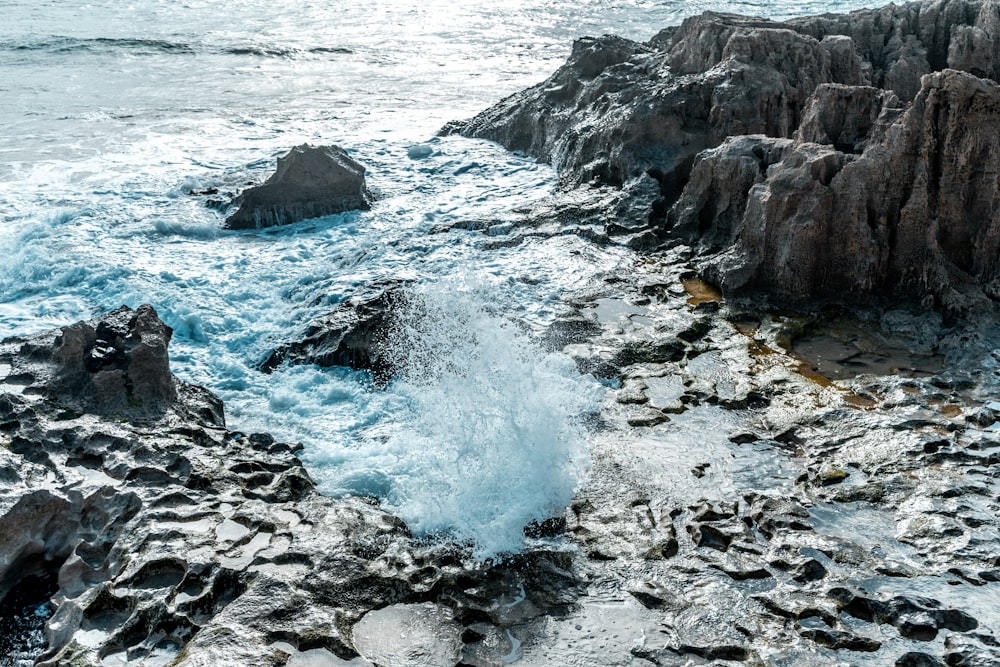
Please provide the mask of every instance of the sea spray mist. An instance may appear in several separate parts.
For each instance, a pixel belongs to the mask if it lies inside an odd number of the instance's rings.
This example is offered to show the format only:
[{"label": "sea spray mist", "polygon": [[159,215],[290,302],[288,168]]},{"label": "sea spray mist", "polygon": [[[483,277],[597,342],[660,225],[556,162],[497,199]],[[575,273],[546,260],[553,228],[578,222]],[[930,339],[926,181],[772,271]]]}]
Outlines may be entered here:
[{"label": "sea spray mist", "polygon": [[478,280],[445,279],[409,287],[387,338],[399,374],[388,389],[398,398],[400,428],[389,436],[384,445],[399,458],[385,502],[419,534],[445,534],[473,546],[475,557],[485,558],[522,549],[525,524],[561,514],[585,476],[590,463],[583,418],[597,409],[601,388],[591,377],[581,376],[572,361],[564,355],[544,352],[526,331],[494,309],[498,290]]}]

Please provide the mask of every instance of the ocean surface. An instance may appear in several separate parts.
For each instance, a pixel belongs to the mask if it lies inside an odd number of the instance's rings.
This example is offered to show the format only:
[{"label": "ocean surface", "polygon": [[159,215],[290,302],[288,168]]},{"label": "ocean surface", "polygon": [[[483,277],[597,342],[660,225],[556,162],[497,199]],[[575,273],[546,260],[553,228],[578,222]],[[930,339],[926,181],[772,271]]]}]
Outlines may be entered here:
[{"label": "ocean surface", "polygon": [[[529,241],[513,249],[483,251],[481,233],[433,234],[436,226],[503,213],[551,193],[556,179],[551,168],[484,142],[434,135],[446,121],[472,115],[503,97],[543,79],[564,60],[575,37],[614,32],[640,41],[692,14],[711,9],[777,18],[866,7],[864,2],[703,2],[580,0],[516,0],[327,2],[282,0],[89,2],[60,0],[0,0],[0,337],[36,333],[126,305],[152,304],[173,329],[172,368],[183,379],[209,387],[226,401],[229,428],[305,443],[304,458],[325,493],[376,495],[421,534],[446,533],[471,543],[482,558],[521,547],[523,524],[559,512],[588,472],[588,416],[598,409],[605,387],[578,373],[569,358],[540,351],[523,325],[542,326],[567,308],[559,298],[599,274],[628,267],[630,255],[570,237]],[[383,278],[411,278],[412,325],[399,335],[424,370],[377,390],[362,372],[299,366],[264,375],[254,367],[276,345],[365,285]],[[370,212],[341,214],[264,232],[222,232],[223,214],[188,193],[209,187],[230,193],[271,173],[276,156],[303,142],[341,145],[366,166],[377,203]]]}]

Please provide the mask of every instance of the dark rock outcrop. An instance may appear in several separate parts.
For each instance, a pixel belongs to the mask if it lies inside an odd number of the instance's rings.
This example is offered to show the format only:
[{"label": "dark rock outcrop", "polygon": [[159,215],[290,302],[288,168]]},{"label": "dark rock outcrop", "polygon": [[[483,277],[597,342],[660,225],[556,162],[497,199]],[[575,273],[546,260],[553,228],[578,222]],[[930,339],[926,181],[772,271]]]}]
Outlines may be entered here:
[{"label": "dark rock outcrop", "polygon": [[578,40],[567,63],[542,84],[514,95],[468,121],[453,123],[443,131],[488,138],[553,162],[567,188],[590,182],[632,188],[645,172],[659,180],[661,199],[651,209],[652,228],[642,239],[643,246],[665,241],[690,244],[711,257],[701,265],[704,276],[730,293],[764,291],[786,300],[865,295],[911,298],[956,313],[968,313],[1000,294],[995,166],[999,147],[990,129],[998,124],[998,87],[986,77],[1000,78],[1000,4],[986,0],[939,0],[778,22],[714,13],[694,17],[642,44],[610,36]]},{"label": "dark rock outcrop", "polygon": [[564,184],[575,185],[593,179],[621,185],[649,168],[666,177],[665,188],[671,190],[671,178],[683,180],[695,153],[719,145],[727,136],[758,133],[790,139],[797,132],[806,102],[820,84],[832,83],[887,89],[905,102],[917,95],[922,75],[948,67],[994,78],[1000,77],[1000,8],[990,0],[930,0],[836,15],[830,14],[781,22],[708,12],[665,30],[643,45],[615,36],[578,39],[567,62],[542,84],[513,95],[470,120],[451,123],[443,132],[486,138],[550,161],[560,170]]},{"label": "dark rock outcrop", "polygon": [[[152,306],[144,305],[135,310],[124,306],[99,319],[66,326],[57,331],[24,340],[7,340],[0,344],[0,362],[11,366],[11,377],[20,378],[28,387],[36,387],[68,409],[135,418],[158,415],[177,405],[179,391],[195,391],[176,380],[170,371],[167,350],[173,331],[162,322]],[[217,409],[221,424],[221,404]]]},{"label": "dark rock outcrop", "polygon": [[255,229],[292,223],[302,220],[353,210],[369,210],[373,198],[365,183],[364,167],[354,160],[342,149],[336,146],[313,147],[305,144],[296,147],[278,159],[276,172],[261,185],[244,190],[232,203],[238,209],[226,219],[225,226],[229,229]]},{"label": "dark rock outcrop", "polygon": [[270,373],[282,363],[301,364],[314,364],[325,367],[340,366],[372,371],[375,381],[380,384],[388,381],[396,368],[386,346],[393,315],[393,309],[403,298],[401,284],[393,284],[377,290],[375,294],[354,296],[339,305],[331,312],[311,322],[298,340],[278,347],[260,364],[260,369]]},{"label": "dark rock outcrop", "polygon": [[[1000,143],[993,129],[1000,121],[1000,85],[967,73],[948,70],[926,76],[912,106],[890,125],[885,114],[898,115],[897,109],[887,106],[871,125],[882,124],[875,138],[869,138],[861,124],[872,118],[881,96],[861,89],[860,109],[871,104],[871,114],[854,113],[854,127],[845,129],[845,122],[810,123],[802,132],[829,145],[800,141],[752,187],[729,177],[736,141],[730,142],[723,158],[704,153],[697,170],[713,174],[713,182],[731,186],[736,192],[723,187],[723,197],[746,201],[740,222],[708,208],[721,200],[718,195],[698,209],[704,238],[732,238],[732,247],[707,263],[706,275],[729,291],[760,289],[790,300],[839,294],[891,294],[927,300],[952,312],[971,310],[997,294],[1000,269],[1000,189],[996,176]],[[811,115],[848,118],[836,109],[859,105],[853,90]],[[869,143],[860,157],[838,150],[836,141],[855,146]],[[755,150],[766,151],[775,141],[761,138]],[[695,213],[674,208],[680,223]]]}]

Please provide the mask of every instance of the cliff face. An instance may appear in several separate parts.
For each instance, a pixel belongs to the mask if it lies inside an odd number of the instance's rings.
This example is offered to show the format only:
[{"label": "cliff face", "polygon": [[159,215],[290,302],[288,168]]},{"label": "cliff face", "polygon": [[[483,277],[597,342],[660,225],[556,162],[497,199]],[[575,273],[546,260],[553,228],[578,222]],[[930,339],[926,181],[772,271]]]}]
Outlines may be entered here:
[{"label": "cliff face", "polygon": [[577,41],[568,62],[544,83],[510,97],[471,120],[450,125],[445,131],[486,138],[554,163],[566,188],[589,182],[630,187],[647,173],[659,182],[662,199],[650,214],[651,230],[661,238],[690,243],[712,257],[703,264],[706,276],[730,292],[761,289],[787,299],[850,294],[883,294],[916,298],[953,311],[964,311],[997,294],[996,181],[998,87],[985,77],[1000,78],[1000,2],[945,0],[776,22],[708,12],[665,30],[644,45],[611,36]]},{"label": "cliff face", "polygon": [[[745,191],[746,205],[735,232],[732,220],[697,205],[685,207],[683,198],[671,212],[681,226],[692,215],[702,220],[706,236],[729,231],[732,243],[725,252],[707,262],[707,274],[727,289],[761,288],[784,297],[797,298],[813,295],[884,292],[934,300],[934,304],[954,311],[974,307],[985,295],[997,295],[1000,194],[997,179],[1000,139],[994,129],[1000,117],[1000,86],[971,74],[948,70],[923,77],[922,87],[908,110],[857,156],[833,149],[831,137],[809,136],[827,142],[796,141],[785,158],[749,187],[728,177],[734,155],[745,148],[732,140],[712,154],[702,154],[695,175],[712,174],[707,178],[734,199]],[[815,104],[830,104],[823,94],[816,95]],[[834,104],[850,103],[850,94]],[[755,147],[770,145],[762,137]],[[691,189],[701,182],[693,177]]]}]

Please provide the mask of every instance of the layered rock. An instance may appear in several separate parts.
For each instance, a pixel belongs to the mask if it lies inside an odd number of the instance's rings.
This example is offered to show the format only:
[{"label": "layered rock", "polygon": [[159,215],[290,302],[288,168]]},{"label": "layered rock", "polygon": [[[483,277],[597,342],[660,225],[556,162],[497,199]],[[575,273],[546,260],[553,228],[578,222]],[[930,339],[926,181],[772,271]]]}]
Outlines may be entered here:
[{"label": "layered rock", "polygon": [[369,210],[373,198],[366,185],[363,167],[338,146],[325,146],[313,147],[305,144],[295,147],[277,160],[277,171],[261,185],[249,188],[241,193],[232,203],[237,209],[226,218],[225,226],[229,229],[255,229],[292,223],[302,220],[353,210]]}]

